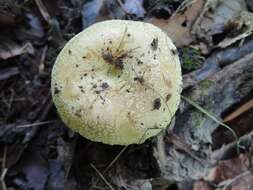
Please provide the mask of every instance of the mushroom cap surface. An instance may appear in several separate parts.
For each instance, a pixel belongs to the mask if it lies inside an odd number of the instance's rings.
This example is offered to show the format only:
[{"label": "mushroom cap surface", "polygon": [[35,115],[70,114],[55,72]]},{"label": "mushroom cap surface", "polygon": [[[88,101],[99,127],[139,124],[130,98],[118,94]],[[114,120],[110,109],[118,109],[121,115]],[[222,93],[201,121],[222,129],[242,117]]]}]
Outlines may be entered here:
[{"label": "mushroom cap surface", "polygon": [[182,82],[181,68],[176,48],[171,41],[170,38],[157,27],[151,24],[135,21],[111,20],[94,24],[73,37],[60,52],[53,67],[51,85],[52,96],[58,112],[61,118],[66,125],[83,136],[93,141],[114,145],[123,145],[143,143],[146,139],[155,135],[168,126],[179,105]]}]

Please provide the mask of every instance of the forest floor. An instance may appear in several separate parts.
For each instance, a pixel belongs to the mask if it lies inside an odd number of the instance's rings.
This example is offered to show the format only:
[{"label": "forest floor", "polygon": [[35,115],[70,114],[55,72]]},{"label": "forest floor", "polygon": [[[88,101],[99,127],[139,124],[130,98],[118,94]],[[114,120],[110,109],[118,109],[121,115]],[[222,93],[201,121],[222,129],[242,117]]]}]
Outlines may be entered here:
[{"label": "forest floor", "polygon": [[[87,189],[156,190],[253,190],[253,184],[253,54],[253,0],[88,0],[5,0],[0,2],[0,143],[0,190],[82,190]],[[137,20],[154,24],[170,36],[178,49],[183,73],[183,91],[180,107],[173,122],[168,130],[140,145],[120,146],[111,146],[90,141],[73,132],[62,123],[52,102],[50,91],[51,70],[57,55],[69,39],[93,23],[111,19]]]}]

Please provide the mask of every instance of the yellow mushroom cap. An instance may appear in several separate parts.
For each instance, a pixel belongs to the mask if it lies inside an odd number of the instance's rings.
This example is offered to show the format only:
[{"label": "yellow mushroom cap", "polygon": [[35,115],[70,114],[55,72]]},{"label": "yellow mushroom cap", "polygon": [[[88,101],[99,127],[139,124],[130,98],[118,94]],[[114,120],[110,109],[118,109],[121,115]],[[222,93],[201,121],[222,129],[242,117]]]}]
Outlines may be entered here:
[{"label": "yellow mushroom cap", "polygon": [[65,124],[83,136],[91,140],[113,145],[115,144],[122,145],[135,144],[143,143],[146,139],[155,135],[168,126],[179,105],[182,82],[181,68],[176,48],[171,41],[169,37],[158,28],[151,24],[134,21],[112,20],[94,24],[75,36],[67,43],[58,56],[54,65],[52,72],[52,78],[51,87],[53,99],[59,114]]}]

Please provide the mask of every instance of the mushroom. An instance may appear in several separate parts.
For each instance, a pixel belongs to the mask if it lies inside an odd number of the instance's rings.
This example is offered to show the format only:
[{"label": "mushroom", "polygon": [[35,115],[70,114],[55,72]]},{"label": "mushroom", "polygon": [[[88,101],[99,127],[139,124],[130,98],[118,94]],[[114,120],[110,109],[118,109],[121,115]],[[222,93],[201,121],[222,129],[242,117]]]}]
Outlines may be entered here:
[{"label": "mushroom", "polygon": [[161,130],[167,128],[179,105],[182,82],[181,68],[176,48],[171,41],[169,37],[158,28],[151,24],[135,21],[111,20],[97,23],[89,27],[72,38],[65,46],[59,54],[54,65],[52,72],[51,88],[53,100],[60,116],[64,123],[72,129],[90,140],[104,143],[112,145],[125,145],[142,143],[148,138],[158,134]]}]

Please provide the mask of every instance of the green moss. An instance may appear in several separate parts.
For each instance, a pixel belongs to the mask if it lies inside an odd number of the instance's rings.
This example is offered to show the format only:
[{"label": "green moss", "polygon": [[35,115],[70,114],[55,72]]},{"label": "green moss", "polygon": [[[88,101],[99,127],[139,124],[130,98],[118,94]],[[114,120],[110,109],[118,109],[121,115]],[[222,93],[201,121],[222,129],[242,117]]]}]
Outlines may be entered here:
[{"label": "green moss", "polygon": [[216,83],[211,80],[205,79],[207,80],[204,80],[199,83],[200,87],[204,89],[208,89],[209,88],[215,84]]},{"label": "green moss", "polygon": [[199,112],[195,112],[192,117],[193,126],[201,128],[202,127],[203,127],[205,121],[205,117],[203,113]]},{"label": "green moss", "polygon": [[184,74],[200,68],[201,67],[203,63],[204,57],[202,56],[200,51],[190,47],[184,47],[179,49],[180,56],[180,60],[182,65],[182,69]]}]

